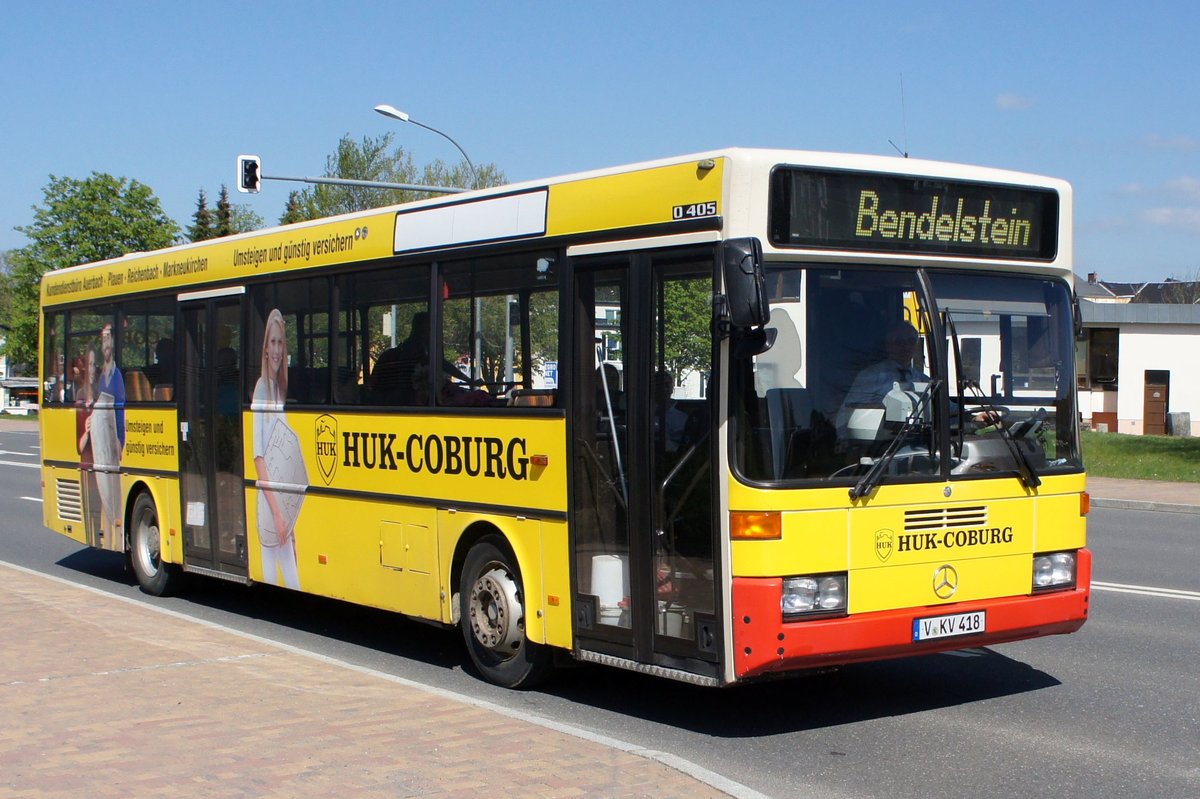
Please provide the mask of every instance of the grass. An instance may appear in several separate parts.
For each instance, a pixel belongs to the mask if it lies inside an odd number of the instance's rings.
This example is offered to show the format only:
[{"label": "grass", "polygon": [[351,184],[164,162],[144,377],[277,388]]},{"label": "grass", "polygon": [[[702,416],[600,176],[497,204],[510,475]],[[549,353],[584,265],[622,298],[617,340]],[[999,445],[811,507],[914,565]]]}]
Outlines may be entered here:
[{"label": "grass", "polygon": [[1085,466],[1090,476],[1200,483],[1200,438],[1135,435],[1126,435],[1111,433],[1082,432],[1081,443]]}]

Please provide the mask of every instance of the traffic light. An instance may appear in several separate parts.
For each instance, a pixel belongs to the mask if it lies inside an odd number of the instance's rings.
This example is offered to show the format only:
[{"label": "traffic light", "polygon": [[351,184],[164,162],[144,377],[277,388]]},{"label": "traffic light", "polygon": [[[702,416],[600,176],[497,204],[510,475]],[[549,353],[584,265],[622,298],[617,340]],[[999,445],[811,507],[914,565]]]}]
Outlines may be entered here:
[{"label": "traffic light", "polygon": [[256,193],[260,190],[261,176],[261,162],[259,157],[255,155],[238,155],[237,160],[237,187],[239,192],[248,193]]}]

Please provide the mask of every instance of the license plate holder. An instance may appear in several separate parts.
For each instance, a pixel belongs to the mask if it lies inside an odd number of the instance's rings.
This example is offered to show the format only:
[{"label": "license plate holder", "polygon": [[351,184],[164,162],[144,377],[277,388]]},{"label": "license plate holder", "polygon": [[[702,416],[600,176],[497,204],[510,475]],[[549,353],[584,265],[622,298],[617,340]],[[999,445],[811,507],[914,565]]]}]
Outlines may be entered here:
[{"label": "license plate holder", "polygon": [[912,640],[917,642],[984,633],[986,629],[986,611],[980,610],[968,612],[918,618],[913,619]]}]

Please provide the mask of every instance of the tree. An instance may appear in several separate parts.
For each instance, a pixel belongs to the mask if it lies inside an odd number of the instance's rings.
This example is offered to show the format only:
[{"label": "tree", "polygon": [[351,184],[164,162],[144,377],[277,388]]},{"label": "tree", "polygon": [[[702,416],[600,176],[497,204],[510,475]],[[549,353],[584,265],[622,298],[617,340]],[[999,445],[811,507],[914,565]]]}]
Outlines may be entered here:
[{"label": "tree", "polygon": [[149,187],[137,181],[94,172],[86,179],[60,178],[52,175],[43,190],[44,204],[35,208],[31,225],[14,228],[29,238],[29,245],[9,253],[9,268],[2,280],[6,302],[0,309],[4,324],[10,328],[3,347],[10,360],[31,363],[37,361],[38,305],[41,276],[46,272],[74,265],[118,257],[130,252],[152,250],[170,246],[181,232],[178,225],[165,214],[158,199]]},{"label": "tree", "polygon": [[476,166],[474,173],[465,161],[451,166],[439,159],[425,166],[418,182],[423,185],[436,186],[459,187],[475,189],[503,185],[506,181],[506,177],[494,163],[487,163]]},{"label": "tree", "polygon": [[[479,166],[474,181],[466,162],[451,167],[440,161],[435,161],[418,171],[410,154],[399,146],[393,147],[393,134],[389,132],[377,137],[364,136],[360,141],[354,141],[348,133],[340,139],[335,152],[326,158],[325,177],[393,183],[481,188],[505,183],[505,176],[496,165],[490,163]],[[289,194],[288,207],[280,221],[288,223],[369,209],[421,199],[430,195],[424,192],[320,184]]]},{"label": "tree", "polygon": [[212,214],[208,207],[206,193],[202,187],[199,191],[196,211],[193,215],[193,223],[188,228],[186,234],[191,243],[211,239],[214,234],[214,222]]},{"label": "tree", "polygon": [[201,189],[196,212],[193,216],[193,223],[187,230],[188,239],[193,242],[255,230],[264,227],[264,220],[247,205],[231,203],[229,193],[226,186],[222,185],[215,214],[208,209],[205,190]]},{"label": "tree", "polygon": [[712,286],[708,277],[668,281],[663,289],[664,347],[663,357],[666,366],[681,385],[690,373],[708,369],[711,362],[710,343],[710,333],[712,314]]},{"label": "tree", "polygon": [[1200,304],[1200,268],[1192,273],[1179,278],[1172,276],[1163,285],[1163,300],[1168,303],[1191,304]]},{"label": "tree", "polygon": [[233,233],[242,233],[260,229],[264,227],[265,223],[262,217],[245,204],[232,204],[230,209],[231,217],[230,223]]},{"label": "tree", "polygon": [[215,237],[225,237],[234,233],[232,203],[231,205],[229,194],[227,187],[223,184],[221,188],[217,205],[215,232]]},{"label": "tree", "polygon": [[279,225],[285,225],[303,221],[308,218],[304,214],[301,199],[301,193],[298,189],[289,193],[287,202],[284,213],[279,220]]}]

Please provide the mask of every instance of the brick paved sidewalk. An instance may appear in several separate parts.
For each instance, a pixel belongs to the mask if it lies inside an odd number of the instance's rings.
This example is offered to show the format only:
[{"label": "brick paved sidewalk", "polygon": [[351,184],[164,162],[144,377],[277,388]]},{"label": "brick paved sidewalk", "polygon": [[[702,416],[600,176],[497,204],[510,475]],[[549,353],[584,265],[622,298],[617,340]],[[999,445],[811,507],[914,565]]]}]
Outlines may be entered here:
[{"label": "brick paved sidewalk", "polygon": [[728,795],[661,762],[305,654],[142,607],[45,577],[0,565],[0,794],[9,797],[297,797],[531,797],[712,797]]}]

